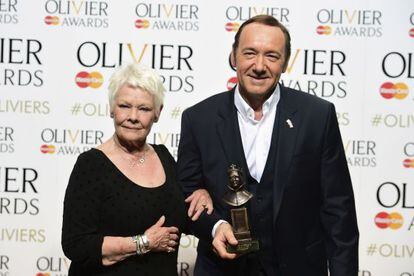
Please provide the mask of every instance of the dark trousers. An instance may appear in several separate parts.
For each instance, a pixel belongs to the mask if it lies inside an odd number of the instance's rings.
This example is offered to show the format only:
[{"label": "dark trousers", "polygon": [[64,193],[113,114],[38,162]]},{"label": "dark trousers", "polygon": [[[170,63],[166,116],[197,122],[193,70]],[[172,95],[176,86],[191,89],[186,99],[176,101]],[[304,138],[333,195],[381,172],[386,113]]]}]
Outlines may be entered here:
[{"label": "dark trousers", "polygon": [[258,256],[254,253],[243,256],[241,256],[235,260],[229,261],[223,260],[216,256],[207,256],[200,254],[197,257],[196,263],[195,265],[194,276],[208,276],[212,275],[216,276],[275,276],[273,275],[268,275],[265,271],[260,262]]}]

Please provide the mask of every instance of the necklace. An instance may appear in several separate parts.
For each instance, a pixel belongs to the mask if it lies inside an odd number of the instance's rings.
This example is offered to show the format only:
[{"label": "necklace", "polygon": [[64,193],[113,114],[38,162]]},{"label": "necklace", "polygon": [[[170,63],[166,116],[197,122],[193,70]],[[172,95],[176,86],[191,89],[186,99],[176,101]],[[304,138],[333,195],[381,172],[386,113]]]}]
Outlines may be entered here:
[{"label": "necklace", "polygon": [[150,149],[148,145],[146,144],[145,143],[143,153],[136,158],[128,157],[127,157],[123,155],[128,153],[124,150],[123,151],[120,147],[121,152],[122,152],[120,156],[121,158],[128,162],[131,167],[138,166],[140,166],[144,164],[146,160],[148,150]]},{"label": "necklace", "polygon": [[137,159],[129,157],[125,157],[121,155],[122,158],[129,162],[130,166],[132,167],[136,166],[140,166],[144,164],[146,160],[148,148],[148,146],[144,151],[140,157],[139,155]]}]

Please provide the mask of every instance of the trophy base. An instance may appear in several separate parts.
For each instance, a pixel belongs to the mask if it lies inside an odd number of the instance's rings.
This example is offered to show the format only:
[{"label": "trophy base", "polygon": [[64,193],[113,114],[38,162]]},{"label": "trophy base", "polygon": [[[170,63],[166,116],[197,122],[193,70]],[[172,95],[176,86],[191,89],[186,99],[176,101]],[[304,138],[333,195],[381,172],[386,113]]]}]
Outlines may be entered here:
[{"label": "trophy base", "polygon": [[258,240],[239,240],[237,245],[235,246],[231,245],[227,245],[226,249],[228,253],[234,253],[239,254],[239,255],[257,251],[259,250],[259,244]]}]

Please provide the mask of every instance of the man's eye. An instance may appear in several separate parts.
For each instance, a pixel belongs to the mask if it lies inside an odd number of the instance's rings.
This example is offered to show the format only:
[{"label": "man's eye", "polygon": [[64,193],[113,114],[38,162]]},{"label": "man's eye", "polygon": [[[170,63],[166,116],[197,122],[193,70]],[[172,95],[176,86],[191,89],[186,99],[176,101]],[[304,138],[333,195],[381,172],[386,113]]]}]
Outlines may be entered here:
[{"label": "man's eye", "polygon": [[270,60],[274,60],[275,61],[279,59],[279,56],[275,55],[268,55],[268,57]]}]

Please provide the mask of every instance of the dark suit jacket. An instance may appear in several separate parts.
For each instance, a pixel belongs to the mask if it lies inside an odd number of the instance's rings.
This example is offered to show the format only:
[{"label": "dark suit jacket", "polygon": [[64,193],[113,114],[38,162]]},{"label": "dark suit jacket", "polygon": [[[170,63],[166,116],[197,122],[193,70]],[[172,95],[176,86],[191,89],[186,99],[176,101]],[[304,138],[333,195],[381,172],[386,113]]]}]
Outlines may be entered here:
[{"label": "dark suit jacket", "polygon": [[[303,276],[316,276],[327,275],[328,266],[331,276],[356,276],[358,272],[358,232],[352,186],[337,121],[334,105],[317,97],[281,86],[281,96],[271,142],[276,144],[275,173],[273,191],[273,226],[273,234],[275,263],[280,275]],[[191,227],[195,235],[200,239],[196,267],[200,266],[208,275],[215,270],[214,265],[231,265],[232,261],[219,261],[211,252],[211,229],[218,219],[229,220],[229,208],[222,200],[228,184],[227,169],[231,163],[242,164],[243,170],[248,172],[243,150],[234,102],[234,91],[228,91],[211,97],[186,110],[182,116],[181,138],[178,153],[178,177],[185,193],[189,194],[197,188],[206,188],[212,197],[215,209],[212,215],[203,214]],[[294,127],[287,123],[288,118]]]}]

